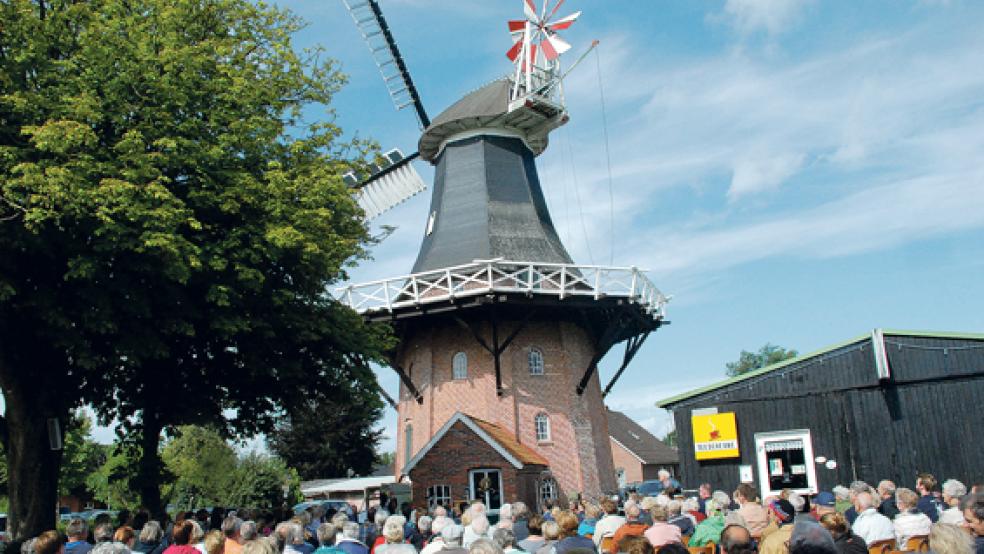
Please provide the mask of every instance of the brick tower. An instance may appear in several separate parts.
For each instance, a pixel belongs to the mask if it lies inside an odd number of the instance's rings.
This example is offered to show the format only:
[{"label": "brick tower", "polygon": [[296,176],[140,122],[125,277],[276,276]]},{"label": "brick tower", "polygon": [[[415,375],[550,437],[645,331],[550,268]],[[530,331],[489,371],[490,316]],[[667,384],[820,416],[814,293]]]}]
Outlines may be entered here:
[{"label": "brick tower", "polygon": [[[435,165],[433,195],[420,250],[411,274],[338,290],[338,297],[372,320],[390,322],[399,341],[389,363],[400,377],[396,472],[411,479],[415,503],[445,503],[480,498],[494,511],[502,501],[524,500],[530,505],[578,492],[593,498],[617,489],[602,391],[596,363],[616,344],[625,343],[623,364],[605,390],[606,394],[649,334],[663,324],[665,297],[635,268],[575,265],[555,231],[541,189],[534,158],[546,149],[548,134],[569,119],[557,94],[559,67],[554,60],[517,65],[516,75],[493,82],[465,96],[427,124],[419,142],[419,157]],[[531,34],[528,22],[515,56],[527,60]]]}]

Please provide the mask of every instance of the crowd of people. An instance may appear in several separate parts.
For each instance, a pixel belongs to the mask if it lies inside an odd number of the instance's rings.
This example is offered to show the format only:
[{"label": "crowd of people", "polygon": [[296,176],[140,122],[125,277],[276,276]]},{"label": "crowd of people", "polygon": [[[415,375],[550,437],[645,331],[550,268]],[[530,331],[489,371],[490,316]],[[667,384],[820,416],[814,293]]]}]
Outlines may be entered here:
[{"label": "crowd of people", "polygon": [[220,509],[178,514],[173,522],[152,520],[145,511],[121,514],[116,526],[105,517],[95,522],[91,534],[87,523],[79,518],[68,522],[64,536],[53,529],[21,545],[21,554],[598,554],[868,554],[870,548],[884,546],[887,551],[917,551],[912,542],[925,543],[934,554],[984,554],[984,491],[976,484],[971,490],[956,480],[945,481],[940,492],[932,475],[920,474],[914,491],[883,480],[875,488],[861,481],[807,498],[792,491],[761,500],[752,486],[743,483],[731,494],[701,484],[697,496],[685,497],[670,478],[659,496],[630,495],[621,506],[611,497],[595,502],[574,501],[563,507],[549,504],[533,513],[521,502],[501,505],[494,517],[482,502],[463,503],[452,508],[437,505],[427,509],[389,503],[357,515],[314,506],[296,514]]}]

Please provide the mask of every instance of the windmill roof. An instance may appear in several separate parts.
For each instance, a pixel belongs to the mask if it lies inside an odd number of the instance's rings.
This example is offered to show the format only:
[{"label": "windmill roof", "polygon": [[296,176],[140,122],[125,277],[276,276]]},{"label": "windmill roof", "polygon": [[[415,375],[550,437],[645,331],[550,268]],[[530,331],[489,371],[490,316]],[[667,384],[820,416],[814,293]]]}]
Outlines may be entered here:
[{"label": "windmill roof", "polygon": [[659,440],[647,430],[636,422],[621,412],[608,409],[608,417],[609,435],[618,443],[637,457],[643,464],[674,464],[679,463],[679,455],[678,451]]},{"label": "windmill roof", "polygon": [[512,84],[510,78],[501,78],[470,92],[439,114],[424,131],[417,146],[422,159],[434,163],[448,140],[472,132],[484,132],[494,134],[494,130],[514,136],[521,137],[531,151],[538,156],[547,148],[549,131],[567,121],[567,114],[563,107],[535,95],[530,95],[510,106],[510,95]]}]

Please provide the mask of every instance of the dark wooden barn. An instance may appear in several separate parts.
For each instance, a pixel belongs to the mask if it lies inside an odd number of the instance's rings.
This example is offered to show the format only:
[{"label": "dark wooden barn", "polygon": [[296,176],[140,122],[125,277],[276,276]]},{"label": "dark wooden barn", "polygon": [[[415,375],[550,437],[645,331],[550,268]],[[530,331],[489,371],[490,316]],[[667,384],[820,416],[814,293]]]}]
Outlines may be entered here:
[{"label": "dark wooden barn", "polygon": [[[859,479],[873,484],[882,479],[892,479],[900,486],[914,487],[916,472],[930,472],[941,481],[953,477],[967,484],[984,480],[984,442],[980,437],[980,415],[984,400],[984,334],[937,333],[879,330],[830,347],[659,402],[658,406],[672,411],[678,433],[682,480],[689,489],[704,481],[729,492],[744,480],[765,493],[785,488],[814,492]],[[733,456],[719,429],[722,419],[715,419],[712,438],[705,437],[708,416],[732,418],[737,428],[738,457],[696,460],[715,450]]]}]

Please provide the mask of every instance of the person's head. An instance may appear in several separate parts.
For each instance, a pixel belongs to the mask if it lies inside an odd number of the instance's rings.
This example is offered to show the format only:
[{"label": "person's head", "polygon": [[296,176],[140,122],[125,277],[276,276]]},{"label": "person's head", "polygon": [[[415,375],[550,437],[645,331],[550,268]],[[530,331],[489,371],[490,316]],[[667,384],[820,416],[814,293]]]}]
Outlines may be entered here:
[{"label": "person's head", "polygon": [[385,538],[387,544],[398,544],[403,543],[405,537],[404,532],[404,527],[406,523],[406,519],[401,515],[393,515],[388,517],[384,524],[382,534]]},{"label": "person's head", "polygon": [[250,520],[242,522],[239,528],[239,540],[243,542],[255,540],[259,534],[257,522]]},{"label": "person's head", "polygon": [[538,536],[542,536],[542,528],[543,520],[542,516],[537,514],[533,514],[528,517],[527,523],[527,527],[529,531],[530,535]]},{"label": "person's head", "polygon": [[492,541],[485,538],[481,538],[474,541],[469,548],[469,554],[503,554],[503,550]]},{"label": "person's head", "polygon": [[433,522],[433,518],[427,515],[423,515],[418,518],[417,523],[417,527],[420,533],[426,534],[431,532]]},{"label": "person's head", "polygon": [[192,528],[191,543],[196,545],[204,541],[205,535],[203,528],[197,520],[191,520]]},{"label": "person's head", "polygon": [[730,496],[723,491],[714,491],[711,496],[710,501],[705,502],[705,510],[708,515],[712,515],[716,512],[723,514],[727,512],[730,505]]},{"label": "person's head", "polygon": [[837,511],[822,514],[819,519],[819,523],[830,533],[835,540],[848,533],[850,529],[849,525],[845,516]]},{"label": "person's head", "polygon": [[86,540],[88,533],[88,526],[84,519],[80,518],[72,518],[66,526],[66,535],[70,541],[75,541]]},{"label": "person's head", "polygon": [[789,540],[789,554],[838,554],[838,550],[834,541],[829,532],[815,521],[805,520],[795,524],[793,531]]},{"label": "person's head", "polygon": [[618,550],[620,553],[645,554],[654,554],[654,549],[650,542],[643,536],[626,536],[620,539],[617,545]]},{"label": "person's head", "polygon": [[505,550],[509,548],[514,548],[516,542],[515,535],[512,530],[504,528],[498,528],[493,532],[492,539],[493,541],[500,549]]},{"label": "person's head", "polygon": [[227,538],[235,540],[239,537],[241,528],[243,521],[239,518],[235,516],[229,516],[224,519],[221,524],[221,531],[224,535]]},{"label": "person's head", "polygon": [[842,485],[837,485],[832,488],[832,491],[837,501],[845,502],[851,500],[851,495],[850,490]]},{"label": "person's head", "polygon": [[512,503],[512,516],[514,521],[525,519],[529,518],[529,510],[527,506],[524,502],[519,501]]},{"label": "person's head", "polygon": [[795,510],[789,501],[784,499],[778,499],[769,503],[768,510],[769,508],[770,518],[778,525],[784,525],[792,522],[794,518]]},{"label": "person's head", "polygon": [[787,499],[794,508],[795,512],[801,513],[805,510],[806,500],[803,496],[793,491],[791,491],[787,498]]},{"label": "person's head", "polygon": [[442,539],[447,547],[461,547],[464,528],[462,525],[455,524],[452,522],[444,527],[441,533]]},{"label": "person's head", "polygon": [[672,518],[676,516],[681,514],[683,504],[680,500],[674,499],[668,503],[666,507],[668,518]]},{"label": "person's head", "polygon": [[226,538],[222,531],[214,529],[207,533],[204,539],[204,546],[207,554],[222,554],[224,551],[224,547]]},{"label": "person's head", "polygon": [[436,505],[432,511],[434,518],[441,517],[447,517],[447,509],[441,505]]},{"label": "person's head", "polygon": [[163,539],[163,531],[159,522],[155,520],[149,520],[144,525],[140,532],[139,537],[140,542],[147,544],[157,544]]},{"label": "person's head", "polygon": [[876,505],[873,496],[870,492],[865,491],[855,494],[854,499],[854,504],[856,509],[859,513],[872,508]]},{"label": "person's head", "polygon": [[275,539],[263,537],[245,542],[242,549],[242,554],[278,554],[277,543]]},{"label": "person's head", "polygon": [[342,528],[342,534],[343,538],[353,540],[357,540],[359,536],[360,528],[358,523],[351,521],[347,521]]},{"label": "person's head", "polygon": [[435,516],[430,523],[430,528],[432,535],[439,536],[447,525],[454,521],[446,516]]},{"label": "person's head", "polygon": [[129,526],[120,526],[114,533],[113,540],[126,545],[131,548],[134,544],[136,539],[136,534],[133,528]]},{"label": "person's head", "polygon": [[555,521],[544,521],[541,527],[542,535],[546,540],[557,540],[559,537],[560,529],[558,523]]},{"label": "person's head", "polygon": [[816,511],[818,517],[828,513],[835,512],[836,510],[836,499],[833,493],[823,491],[816,495],[813,500],[812,503]]},{"label": "person's head", "polygon": [[617,514],[617,506],[614,501],[609,498],[604,498],[600,503],[600,505],[605,514]]},{"label": "person's head", "polygon": [[675,542],[671,542],[664,545],[659,548],[656,552],[656,554],[688,554],[689,550],[680,543]]},{"label": "person's head", "polygon": [[93,538],[95,543],[106,542],[112,541],[114,530],[111,524],[107,523],[103,523],[96,526],[93,532]]},{"label": "person's head", "polygon": [[927,495],[935,491],[937,485],[937,481],[933,475],[928,473],[921,473],[917,475],[916,484],[916,489],[920,495]]},{"label": "person's head", "polygon": [[697,498],[690,497],[683,500],[682,506],[682,511],[690,513],[691,512],[696,512],[699,508],[699,504]]},{"label": "person's head", "polygon": [[712,491],[712,487],[710,483],[703,483],[699,485],[698,493],[700,498],[705,499],[710,498]]},{"label": "person's head", "polygon": [[479,535],[486,535],[490,525],[487,517],[483,514],[479,513],[480,514],[473,514],[470,526],[475,533]]},{"label": "person's head", "polygon": [[375,512],[374,521],[375,525],[380,528],[385,524],[386,520],[389,516],[389,512],[383,509],[380,509]]},{"label": "person's head", "polygon": [[191,544],[192,535],[194,526],[191,520],[185,519],[179,523],[175,523],[174,527],[172,531],[171,542],[176,545],[186,545]]},{"label": "person's head", "polygon": [[961,481],[954,479],[949,479],[943,483],[942,488],[943,500],[949,505],[957,505],[959,502],[959,498],[967,494],[967,488]]},{"label": "person's head", "polygon": [[572,512],[568,510],[563,510],[556,519],[556,521],[560,529],[560,534],[561,538],[564,538],[576,536],[579,523],[578,517]]},{"label": "person's head", "polygon": [[90,554],[131,554],[130,550],[126,545],[112,541],[106,541],[97,544],[90,550]]},{"label": "person's head", "polygon": [[894,482],[890,480],[883,480],[878,483],[876,490],[880,498],[885,499],[891,498],[894,494],[897,488]]},{"label": "person's head", "polygon": [[322,546],[329,546],[334,544],[336,535],[336,527],[331,523],[322,523],[317,529],[316,533],[318,542]]},{"label": "person's head", "polygon": [[754,488],[748,483],[743,483],[738,486],[733,495],[735,502],[739,504],[739,505],[755,501],[757,498]]},{"label": "person's head", "polygon": [[918,500],[918,495],[913,491],[907,488],[897,488],[895,494],[896,504],[900,512],[905,512],[913,509],[916,507]]},{"label": "person's head", "polygon": [[666,522],[668,519],[668,514],[666,508],[657,504],[650,509],[650,513],[651,517],[654,522]]},{"label": "person's head", "polygon": [[660,469],[657,474],[659,480],[661,481],[665,481],[671,478],[670,473],[670,472],[664,469]]},{"label": "person's head", "polygon": [[984,494],[979,493],[965,495],[960,504],[966,523],[966,527],[972,531],[976,536],[980,537],[984,536]]},{"label": "person's head", "polygon": [[752,554],[755,550],[751,535],[746,527],[738,525],[729,525],[723,529],[721,534],[719,543],[724,554]]},{"label": "person's head", "polygon": [[503,503],[500,507],[499,511],[499,515],[500,519],[507,518],[511,520],[513,513],[511,504],[507,503]]},{"label": "person's head", "polygon": [[63,545],[60,534],[57,531],[51,530],[40,534],[34,542],[33,549],[36,554],[57,554],[63,551]]},{"label": "person's head", "polygon": [[638,521],[642,511],[641,507],[634,503],[625,507],[625,513],[627,520],[632,521]]},{"label": "person's head", "polygon": [[854,501],[859,493],[870,493],[872,489],[868,484],[862,481],[853,481],[850,485],[850,498]]},{"label": "person's head", "polygon": [[934,554],[971,554],[975,551],[973,538],[957,525],[942,523],[937,523],[932,526],[928,539]]},{"label": "person's head", "polygon": [[484,514],[486,513],[486,505],[481,501],[477,500],[472,502],[469,508],[473,515]]},{"label": "person's head", "polygon": [[341,529],[348,520],[348,516],[344,511],[340,511],[331,517],[330,521],[337,529]]}]

